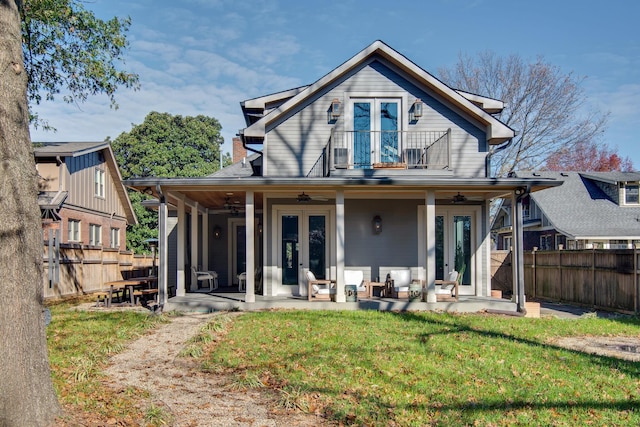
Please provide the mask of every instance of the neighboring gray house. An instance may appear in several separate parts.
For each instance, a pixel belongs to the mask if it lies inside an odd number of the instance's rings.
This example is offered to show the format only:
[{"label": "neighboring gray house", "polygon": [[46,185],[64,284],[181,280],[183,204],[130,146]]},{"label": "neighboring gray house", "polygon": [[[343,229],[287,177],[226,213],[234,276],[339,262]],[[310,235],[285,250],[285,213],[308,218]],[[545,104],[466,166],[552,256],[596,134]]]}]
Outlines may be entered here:
[{"label": "neighboring gray house", "polygon": [[127,180],[124,184],[160,198],[160,288],[175,284],[178,296],[199,288],[191,273],[191,267],[217,271],[221,286],[237,286],[239,273],[246,272],[246,302],[254,302],[256,293],[269,296],[306,294],[306,271],[312,271],[317,278],[331,278],[337,281],[337,302],[344,302],[344,269],[362,269],[366,279],[383,281],[390,268],[411,269],[411,277],[425,282],[427,302],[435,302],[435,280],[445,278],[450,270],[465,268],[460,295],[490,296],[490,200],[511,195],[518,204],[524,193],[559,184],[553,180],[538,177],[497,179],[490,177],[488,159],[491,148],[508,143],[516,133],[493,116],[504,107],[500,101],[452,89],[381,41],[375,42],[312,84],[247,100],[240,104],[248,127],[239,132],[240,142],[252,155],[214,175],[201,178],[147,178]]},{"label": "neighboring gray house", "polygon": [[[523,199],[524,249],[531,250],[535,247],[541,250],[576,249],[627,249],[640,242],[640,202],[639,195],[640,173],[636,172],[518,172],[516,176],[520,178],[550,178],[563,181],[563,185],[533,193]],[[497,249],[509,249],[512,244],[511,227],[511,205],[508,199],[503,201],[494,219],[492,229]]]}]

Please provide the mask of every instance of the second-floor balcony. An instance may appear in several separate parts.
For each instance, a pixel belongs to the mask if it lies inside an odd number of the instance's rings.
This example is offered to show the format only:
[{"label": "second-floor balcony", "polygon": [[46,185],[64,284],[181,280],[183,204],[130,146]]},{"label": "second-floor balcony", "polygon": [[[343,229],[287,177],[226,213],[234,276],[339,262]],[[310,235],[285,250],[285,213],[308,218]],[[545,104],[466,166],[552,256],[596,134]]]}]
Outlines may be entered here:
[{"label": "second-floor balcony", "polygon": [[450,129],[443,131],[334,131],[320,158],[308,176],[326,176],[345,170],[389,169],[428,169],[447,170],[451,163],[451,152]]}]

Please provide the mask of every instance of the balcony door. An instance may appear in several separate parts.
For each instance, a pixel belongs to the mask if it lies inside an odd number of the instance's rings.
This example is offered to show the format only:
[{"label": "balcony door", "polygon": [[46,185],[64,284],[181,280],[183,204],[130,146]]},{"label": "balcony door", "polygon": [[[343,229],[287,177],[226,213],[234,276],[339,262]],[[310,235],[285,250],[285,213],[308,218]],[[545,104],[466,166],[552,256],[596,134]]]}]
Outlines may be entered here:
[{"label": "balcony door", "polygon": [[350,110],[353,116],[353,134],[351,150],[353,154],[353,163],[355,168],[371,168],[373,163],[392,163],[400,161],[400,130],[402,105],[401,98],[352,98],[350,104]]}]

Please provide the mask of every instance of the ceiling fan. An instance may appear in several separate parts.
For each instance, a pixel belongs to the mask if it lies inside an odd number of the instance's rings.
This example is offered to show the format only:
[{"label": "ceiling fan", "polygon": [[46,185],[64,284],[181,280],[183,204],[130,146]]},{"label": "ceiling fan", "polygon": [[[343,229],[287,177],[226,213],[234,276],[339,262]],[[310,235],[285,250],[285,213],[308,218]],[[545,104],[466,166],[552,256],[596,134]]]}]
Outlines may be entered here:
[{"label": "ceiling fan", "polygon": [[307,194],[303,191],[302,193],[297,195],[296,199],[298,203],[307,203],[313,200],[314,201],[327,201],[328,199],[327,197],[316,195],[317,196]]}]

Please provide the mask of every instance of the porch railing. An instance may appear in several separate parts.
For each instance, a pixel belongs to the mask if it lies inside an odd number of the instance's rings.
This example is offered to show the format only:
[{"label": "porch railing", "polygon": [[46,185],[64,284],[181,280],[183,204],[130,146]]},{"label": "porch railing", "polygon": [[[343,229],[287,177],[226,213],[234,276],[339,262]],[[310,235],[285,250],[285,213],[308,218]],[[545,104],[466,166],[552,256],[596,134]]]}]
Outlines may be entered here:
[{"label": "porch railing", "polygon": [[432,168],[444,169],[449,167],[451,154],[450,143],[450,129],[443,131],[337,131],[333,132],[328,146],[331,169],[359,168],[366,169],[381,167]]}]

